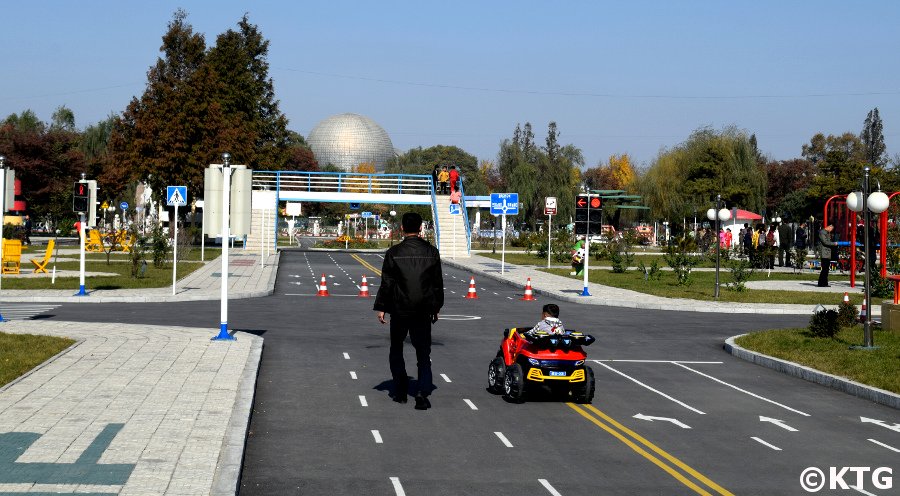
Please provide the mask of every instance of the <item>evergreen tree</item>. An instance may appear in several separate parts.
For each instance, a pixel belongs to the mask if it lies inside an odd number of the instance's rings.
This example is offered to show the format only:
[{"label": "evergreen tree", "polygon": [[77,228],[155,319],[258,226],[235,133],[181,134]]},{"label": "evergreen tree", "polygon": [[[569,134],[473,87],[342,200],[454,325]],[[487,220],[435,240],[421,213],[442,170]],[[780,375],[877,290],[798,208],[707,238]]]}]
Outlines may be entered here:
[{"label": "evergreen tree", "polygon": [[863,143],[866,162],[874,166],[883,168],[888,163],[884,139],[882,122],[877,106],[867,114],[860,137]]},{"label": "evergreen tree", "polygon": [[233,116],[240,125],[239,138],[242,142],[240,148],[247,150],[247,155],[242,157],[243,161],[256,169],[270,170],[281,169],[291,156],[292,135],[287,128],[288,120],[279,109],[279,101],[275,99],[274,85],[269,75],[268,51],[269,41],[264,38],[256,25],[250,23],[246,13],[238,23],[238,30],[229,30],[217,37],[216,45],[209,51],[207,62],[222,83],[215,98],[221,106],[222,111],[230,120]]}]

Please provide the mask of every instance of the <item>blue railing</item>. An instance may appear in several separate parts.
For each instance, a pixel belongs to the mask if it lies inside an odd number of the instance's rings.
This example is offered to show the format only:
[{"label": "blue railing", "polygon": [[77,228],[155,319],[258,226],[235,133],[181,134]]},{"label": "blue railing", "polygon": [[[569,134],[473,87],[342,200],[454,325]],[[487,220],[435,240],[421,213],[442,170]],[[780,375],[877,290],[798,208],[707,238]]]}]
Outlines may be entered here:
[{"label": "blue railing", "polygon": [[435,186],[431,176],[429,176],[430,192],[431,192],[432,202],[433,222],[435,234],[435,246],[439,248],[440,246],[440,235],[438,213],[436,199],[436,194],[434,186]]},{"label": "blue railing", "polygon": [[471,255],[471,234],[465,202],[465,194],[463,186],[463,181],[461,175],[458,182],[460,190],[460,207],[462,211],[463,218],[465,226],[465,230],[467,242],[467,254]]},{"label": "blue railing", "polygon": [[253,171],[253,189],[265,189],[281,191],[331,192],[344,193],[410,194],[426,195],[433,191],[432,179],[431,175],[415,174],[382,174],[293,171]]}]

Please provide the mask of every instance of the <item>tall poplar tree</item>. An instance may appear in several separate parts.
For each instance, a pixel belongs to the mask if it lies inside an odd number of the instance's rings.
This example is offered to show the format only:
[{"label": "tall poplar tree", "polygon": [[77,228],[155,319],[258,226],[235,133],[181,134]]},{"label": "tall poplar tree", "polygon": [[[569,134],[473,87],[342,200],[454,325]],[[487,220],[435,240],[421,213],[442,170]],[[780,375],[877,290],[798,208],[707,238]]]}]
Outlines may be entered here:
[{"label": "tall poplar tree", "polygon": [[869,112],[864,122],[864,126],[860,136],[864,148],[865,160],[874,166],[883,168],[888,163],[883,132],[883,125],[880,117],[878,108],[877,107]]}]

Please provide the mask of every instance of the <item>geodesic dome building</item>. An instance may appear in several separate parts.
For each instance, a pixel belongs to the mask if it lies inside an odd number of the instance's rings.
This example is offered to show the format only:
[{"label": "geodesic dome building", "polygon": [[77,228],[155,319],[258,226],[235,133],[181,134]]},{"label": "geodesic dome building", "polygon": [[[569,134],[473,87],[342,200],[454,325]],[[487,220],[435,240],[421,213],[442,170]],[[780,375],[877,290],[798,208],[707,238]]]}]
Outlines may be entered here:
[{"label": "geodesic dome building", "polygon": [[310,132],[306,140],[320,165],[332,164],[345,171],[350,172],[361,163],[374,162],[376,172],[383,172],[386,164],[395,154],[391,140],[384,129],[368,117],[351,113],[345,113],[328,117],[317,124]]}]

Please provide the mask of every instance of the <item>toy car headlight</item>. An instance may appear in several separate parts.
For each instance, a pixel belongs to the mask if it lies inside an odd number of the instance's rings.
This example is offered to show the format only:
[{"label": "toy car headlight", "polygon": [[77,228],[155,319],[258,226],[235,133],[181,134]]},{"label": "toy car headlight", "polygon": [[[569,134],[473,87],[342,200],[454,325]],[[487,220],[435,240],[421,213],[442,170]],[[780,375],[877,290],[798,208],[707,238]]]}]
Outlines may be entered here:
[{"label": "toy car headlight", "polygon": [[531,365],[536,366],[540,366],[540,361],[536,359],[532,358],[529,358],[528,360]]},{"label": "toy car headlight", "polygon": [[584,364],[586,362],[583,360],[579,360],[575,362],[575,366],[580,366]]}]

